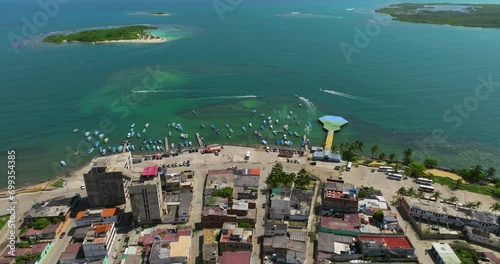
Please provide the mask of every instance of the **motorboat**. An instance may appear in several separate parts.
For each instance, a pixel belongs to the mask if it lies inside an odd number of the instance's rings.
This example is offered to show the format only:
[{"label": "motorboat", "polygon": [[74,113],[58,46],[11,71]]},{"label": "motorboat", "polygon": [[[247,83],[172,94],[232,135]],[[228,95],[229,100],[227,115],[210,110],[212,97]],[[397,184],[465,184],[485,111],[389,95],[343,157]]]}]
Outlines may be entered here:
[{"label": "motorboat", "polygon": [[99,131],[97,129],[95,132],[94,130],[94,134],[96,137],[99,133]]},{"label": "motorboat", "polygon": [[261,125],[260,128],[262,131],[264,129],[264,125]]},{"label": "motorboat", "polygon": [[148,143],[151,144],[153,143],[153,140],[150,138],[148,138]]},{"label": "motorboat", "polygon": [[131,137],[131,133],[127,133],[127,136],[125,137],[130,138]]},{"label": "motorboat", "polygon": [[297,137],[301,136],[296,132],[294,132],[294,135]]},{"label": "motorboat", "polygon": [[160,146],[160,150],[163,151],[164,151],[164,147],[162,146]]},{"label": "motorboat", "polygon": [[275,123],[278,124],[279,122],[278,118],[277,120],[276,118]]},{"label": "motorboat", "polygon": [[148,128],[150,124],[148,123],[146,123],[145,126],[145,128]]},{"label": "motorboat", "polygon": [[263,113],[259,116],[264,117],[265,115],[265,113]]},{"label": "motorboat", "polygon": [[131,128],[135,127],[135,123],[134,123],[130,126]]},{"label": "motorboat", "polygon": [[233,133],[233,131],[230,127],[229,129],[230,133]]},{"label": "motorboat", "polygon": [[112,153],[116,152],[116,147],[113,146],[111,150],[111,152],[114,152]]},{"label": "motorboat", "polygon": [[109,141],[109,138],[105,138],[103,142],[106,143]]},{"label": "motorboat", "polygon": [[266,124],[268,122],[265,120],[263,120],[263,124]]},{"label": "motorboat", "polygon": [[203,122],[200,126],[201,128],[205,128],[205,124],[204,126]]},{"label": "motorboat", "polygon": [[94,150],[94,148],[90,148],[88,151],[88,153],[92,153]]},{"label": "motorboat", "polygon": [[226,128],[229,128],[229,126],[227,122],[225,125]]},{"label": "motorboat", "polygon": [[188,143],[189,146],[192,146],[192,142],[190,140]]},{"label": "motorboat", "polygon": [[96,147],[99,145],[99,141],[96,141],[94,144],[95,148]]},{"label": "motorboat", "polygon": [[231,138],[231,134],[229,132],[227,135],[228,140],[229,139]]},{"label": "motorboat", "polygon": [[142,144],[139,149],[142,151],[144,150],[144,146]]},{"label": "motorboat", "polygon": [[285,131],[289,129],[289,126],[287,125],[286,124],[283,128]]},{"label": "motorboat", "polygon": [[213,123],[211,126],[212,129],[216,129],[216,127]]},{"label": "motorboat", "polygon": [[251,128],[252,127],[252,123],[250,123],[247,125]]},{"label": "motorboat", "polygon": [[74,133],[78,132],[78,129],[75,128],[73,131]]},{"label": "motorboat", "polygon": [[195,110],[192,110],[193,115],[196,115],[197,114]]},{"label": "motorboat", "polygon": [[250,113],[255,114],[256,112],[256,110],[254,109],[250,111],[252,112]]},{"label": "motorboat", "polygon": [[134,137],[135,133],[136,132],[132,132],[130,133],[131,137]]},{"label": "motorboat", "polygon": [[157,142],[161,144],[162,142],[161,138],[158,138]]},{"label": "motorboat", "polygon": [[144,134],[146,133],[146,129],[145,127],[142,131],[143,135]]},{"label": "motorboat", "polygon": [[90,136],[88,136],[87,139],[87,141],[91,141],[92,137]]},{"label": "motorboat", "polygon": [[170,138],[172,135],[172,134],[169,130],[168,135]]},{"label": "motorboat", "polygon": [[267,141],[263,140],[262,139],[262,144],[267,145]]},{"label": "motorboat", "polygon": [[102,153],[103,149],[101,145],[98,149],[98,152],[101,153]]},{"label": "motorboat", "polygon": [[142,135],[138,132],[136,135],[137,138],[140,138],[141,136]]},{"label": "motorboat", "polygon": [[147,144],[146,147],[147,150],[151,150],[149,149],[151,148],[149,144]]},{"label": "motorboat", "polygon": [[102,155],[105,155],[106,153],[106,149],[104,149],[103,148]]},{"label": "motorboat", "polygon": [[76,151],[76,153],[75,151],[73,155],[75,156],[79,154],[79,151]]},{"label": "motorboat", "polygon": [[134,130],[134,128],[130,128],[129,131],[129,132],[133,132]]},{"label": "motorboat", "polygon": [[84,133],[84,136],[87,137],[90,135],[90,132],[88,131]]},{"label": "motorboat", "polygon": [[243,125],[242,129],[245,133],[246,131],[246,129]]},{"label": "motorboat", "polygon": [[174,149],[175,145],[174,143],[171,143],[171,148]]},{"label": "motorboat", "polygon": [[65,161],[61,160],[60,162],[61,166],[64,166],[62,167],[66,166],[66,165]]}]

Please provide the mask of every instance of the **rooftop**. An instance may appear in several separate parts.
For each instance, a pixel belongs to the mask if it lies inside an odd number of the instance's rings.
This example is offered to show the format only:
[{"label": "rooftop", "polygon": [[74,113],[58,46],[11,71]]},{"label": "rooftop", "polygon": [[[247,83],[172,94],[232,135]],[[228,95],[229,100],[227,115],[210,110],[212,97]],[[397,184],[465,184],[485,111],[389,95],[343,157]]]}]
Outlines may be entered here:
[{"label": "rooftop", "polygon": [[259,177],[261,172],[259,168],[252,168],[250,169],[244,169],[240,171],[241,175],[244,176],[255,176]]},{"label": "rooftop", "polygon": [[359,240],[366,245],[370,246],[389,248],[387,249],[398,248],[413,248],[413,247],[409,240],[406,236],[370,236],[360,235]]},{"label": "rooftop", "polygon": [[440,203],[416,198],[408,197],[404,196],[403,198],[408,204],[411,208],[415,208],[423,211],[441,214],[452,216],[459,218],[466,219],[473,219],[482,222],[491,224],[498,225],[498,219],[500,218],[500,214],[487,211],[479,211],[475,209],[461,207],[454,205],[449,205],[444,203]]},{"label": "rooftop", "polygon": [[318,234],[318,250],[321,251],[331,253],[340,254],[339,250],[340,251],[345,251],[345,247],[341,246],[343,245],[337,245],[339,244],[348,245],[356,242],[357,239],[353,237],[344,236],[338,235],[336,235],[332,233],[325,233],[321,232],[319,233]]},{"label": "rooftop", "polygon": [[250,262],[251,256],[251,252],[249,251],[241,251],[235,252],[225,251],[219,258],[218,264],[232,264],[236,263],[241,264],[249,264]]},{"label": "rooftop", "polygon": [[119,211],[119,209],[117,208],[106,208],[102,210],[101,215],[103,217],[107,217],[114,216],[118,215]]},{"label": "rooftop", "polygon": [[440,243],[432,242],[432,247],[441,258],[443,261],[443,263],[450,264],[458,264],[462,263],[449,244],[445,243]]},{"label": "rooftop", "polygon": [[54,217],[61,217],[66,215],[71,209],[76,199],[80,199],[79,195],[71,197],[63,197],[55,198],[51,200],[45,202],[41,202],[34,205],[25,215],[31,218]]},{"label": "rooftop", "polygon": [[211,244],[216,242],[215,239],[215,235],[217,231],[218,233],[218,229],[203,229],[203,243],[206,244]]},{"label": "rooftop", "polygon": [[233,170],[209,170],[207,174],[206,184],[205,189],[218,189],[226,187],[233,187],[234,185],[234,174]]},{"label": "rooftop", "polygon": [[216,259],[218,256],[218,244],[216,243],[212,243],[210,244],[204,244],[203,247],[203,259],[205,260]]},{"label": "rooftop", "polygon": [[158,173],[158,166],[156,165],[154,166],[149,166],[144,168],[141,174],[144,177],[153,177],[157,175]]},{"label": "rooftop", "polygon": [[8,246],[4,252],[3,257],[9,257],[11,258],[15,256],[20,256],[24,254],[31,253],[39,253],[43,252],[49,243],[45,243],[39,243],[31,245],[31,247],[27,248],[16,248],[15,251],[14,256],[13,256],[9,253],[10,249]]},{"label": "rooftop", "polygon": [[105,168],[106,173],[107,172],[122,171],[130,170],[130,168],[127,168],[128,164],[131,159],[131,153],[129,152],[124,152],[126,153],[121,153],[112,155],[95,157],[91,162],[93,169],[100,168]]},{"label": "rooftop", "polygon": [[345,214],[344,216],[344,220],[340,219],[341,218],[327,217],[325,216],[321,217],[321,221],[320,223],[321,227],[325,228],[338,230],[353,231],[359,231],[353,226],[358,226],[359,224],[359,216],[356,214]]},{"label": "rooftop", "polygon": [[106,243],[106,239],[109,231],[114,227],[114,223],[93,223],[88,230],[85,239],[83,243],[85,244],[98,243]]}]

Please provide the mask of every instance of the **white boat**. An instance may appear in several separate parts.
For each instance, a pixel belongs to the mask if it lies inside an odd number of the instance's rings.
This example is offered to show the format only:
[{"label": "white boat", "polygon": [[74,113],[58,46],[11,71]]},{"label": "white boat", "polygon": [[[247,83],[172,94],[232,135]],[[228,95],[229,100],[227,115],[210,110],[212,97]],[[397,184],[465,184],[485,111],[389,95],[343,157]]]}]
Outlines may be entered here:
[{"label": "white boat", "polygon": [[279,122],[278,118],[277,120],[276,118],[275,123],[278,124]]},{"label": "white boat", "polygon": [[104,135],[105,134],[100,134],[99,137],[99,139],[102,139]]},{"label": "white boat", "polygon": [[252,127],[252,123],[250,123],[248,124],[250,128]]},{"label": "white boat", "polygon": [[90,135],[90,131],[86,131],[88,132],[85,132],[84,136],[85,134],[85,137],[88,137]]},{"label": "white boat", "polygon": [[102,155],[105,155],[106,153],[106,149],[104,149],[103,148]]},{"label": "white boat", "polygon": [[135,125],[135,123],[134,123],[129,127],[133,128]]},{"label": "white boat", "polygon": [[79,154],[79,151],[76,151],[73,155],[75,156]]},{"label": "white boat", "polygon": [[127,138],[130,138],[131,134],[132,133],[127,133]]},{"label": "white boat", "polygon": [[267,142],[264,140],[262,140],[262,143],[265,145],[267,145]]},{"label": "white boat", "polygon": [[266,120],[263,120],[263,124],[266,124],[267,123]]},{"label": "white boat", "polygon": [[94,134],[96,137],[99,133],[99,131],[97,129],[95,132],[94,130]]},{"label": "white boat", "polygon": [[180,137],[183,139],[187,138],[185,137],[187,136],[183,133],[181,133]]},{"label": "white boat", "polygon": [[103,142],[106,143],[109,141],[109,138],[105,138]]},{"label": "white boat", "polygon": [[270,129],[273,130],[273,125],[270,125]]},{"label": "white boat", "polygon": [[75,128],[73,131],[74,133],[78,132],[78,129]]},{"label": "white boat", "polygon": [[65,161],[61,160],[60,163],[63,167],[67,165],[66,164]]},{"label": "white boat", "polygon": [[175,145],[174,143],[171,143],[171,147],[172,149],[176,146]]},{"label": "white boat", "polygon": [[146,123],[145,126],[145,128],[148,128],[149,127],[149,123]]}]

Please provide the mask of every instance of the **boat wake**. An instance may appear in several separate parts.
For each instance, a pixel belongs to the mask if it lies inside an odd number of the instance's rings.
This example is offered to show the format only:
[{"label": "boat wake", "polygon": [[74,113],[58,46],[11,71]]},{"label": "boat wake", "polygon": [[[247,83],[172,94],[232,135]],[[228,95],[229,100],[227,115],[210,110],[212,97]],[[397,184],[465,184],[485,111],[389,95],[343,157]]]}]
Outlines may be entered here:
[{"label": "boat wake", "polygon": [[345,93],[339,92],[332,90],[328,90],[320,88],[320,91],[334,95],[350,99],[355,100],[366,102],[370,102],[370,99],[362,97],[352,95]]},{"label": "boat wake", "polygon": [[311,114],[315,114],[316,110],[316,108],[314,104],[308,99],[304,97],[300,96],[297,97],[297,98],[302,101],[307,108],[307,111]]},{"label": "boat wake", "polygon": [[257,98],[261,98],[264,96],[252,95],[243,95],[241,96],[221,96],[211,97],[208,99],[244,99]]},{"label": "boat wake", "polygon": [[163,93],[180,92],[185,92],[185,90],[132,90],[131,93]]}]

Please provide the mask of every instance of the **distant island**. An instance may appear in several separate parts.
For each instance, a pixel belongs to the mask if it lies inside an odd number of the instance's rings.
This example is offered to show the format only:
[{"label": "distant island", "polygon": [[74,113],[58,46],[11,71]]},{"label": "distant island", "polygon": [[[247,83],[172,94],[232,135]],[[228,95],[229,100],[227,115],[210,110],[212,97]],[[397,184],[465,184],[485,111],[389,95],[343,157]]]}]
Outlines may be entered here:
[{"label": "distant island", "polygon": [[382,9],[376,10],[376,12],[390,15],[395,20],[405,22],[436,24],[471,27],[496,28],[500,27],[500,5],[496,4],[457,4],[437,3],[423,4],[409,3],[407,4],[394,4]]},{"label": "distant island", "polygon": [[72,34],[60,34],[48,36],[42,41],[57,44],[67,42],[98,43],[126,42],[149,43],[157,43],[166,41],[166,39],[152,35],[148,30],[153,29],[157,29],[157,27],[140,25],[130,26],[102,29],[87,30]]},{"label": "distant island", "polygon": [[163,12],[150,12],[147,14],[161,16],[167,16],[171,14],[164,12]]}]

